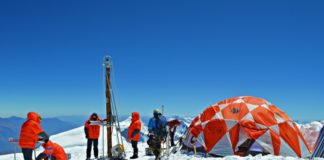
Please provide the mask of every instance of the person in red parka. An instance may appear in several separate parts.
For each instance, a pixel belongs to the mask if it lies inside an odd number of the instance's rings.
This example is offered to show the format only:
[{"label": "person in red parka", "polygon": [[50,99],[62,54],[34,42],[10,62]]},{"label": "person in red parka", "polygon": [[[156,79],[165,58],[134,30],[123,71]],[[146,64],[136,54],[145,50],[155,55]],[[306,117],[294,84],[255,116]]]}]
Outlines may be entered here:
[{"label": "person in red parka", "polygon": [[140,114],[137,112],[133,112],[132,115],[132,121],[128,129],[128,139],[132,141],[131,142],[133,149],[133,156],[129,158],[131,159],[135,159],[138,158],[138,149],[137,144],[140,139],[140,133],[141,127]]},{"label": "person in red parka", "polygon": [[171,146],[175,146],[174,139],[174,137],[176,130],[177,127],[180,126],[181,122],[179,120],[175,119],[174,120],[168,121],[169,132],[171,140]]},{"label": "person in red parka", "polygon": [[84,130],[87,140],[87,146],[86,155],[87,159],[90,159],[91,155],[91,151],[92,145],[93,143],[94,153],[95,158],[98,158],[98,141],[100,134],[100,124],[91,124],[91,122],[101,122],[101,120],[98,116],[97,113],[93,113],[90,117],[86,122],[84,126]]},{"label": "person in red parka", "polygon": [[44,152],[43,152],[37,156],[36,160],[67,160],[67,157],[65,152],[63,148],[59,145],[49,140],[50,141],[44,141],[46,142],[42,144],[43,149],[44,147]]},{"label": "person in red parka", "polygon": [[21,128],[19,141],[19,145],[21,149],[22,147],[22,151],[24,158],[24,160],[32,160],[32,153],[36,146],[39,140],[47,140],[50,138],[49,137],[43,130],[40,125],[42,118],[35,112],[29,112],[27,115],[27,121],[22,124]]}]

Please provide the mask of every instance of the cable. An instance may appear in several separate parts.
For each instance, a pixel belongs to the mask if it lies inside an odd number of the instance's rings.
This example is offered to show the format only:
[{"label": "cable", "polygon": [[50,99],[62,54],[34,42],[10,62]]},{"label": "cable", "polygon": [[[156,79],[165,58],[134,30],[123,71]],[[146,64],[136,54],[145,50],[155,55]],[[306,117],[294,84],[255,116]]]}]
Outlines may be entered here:
[{"label": "cable", "polygon": [[[112,109],[111,107],[113,117],[116,118],[112,121],[111,126],[111,127],[115,127],[116,131],[117,144],[119,145],[121,144],[123,148],[122,149],[123,156],[125,156],[125,153],[123,140],[120,128],[119,119],[117,108],[115,97],[114,90],[112,86],[112,82],[109,80],[108,82],[110,87],[109,90],[109,91],[111,95],[111,103]],[[113,76],[114,74],[114,70],[111,64],[110,69],[110,74],[111,72]],[[110,76],[112,80],[114,77]],[[119,154],[118,156],[120,156]]]}]

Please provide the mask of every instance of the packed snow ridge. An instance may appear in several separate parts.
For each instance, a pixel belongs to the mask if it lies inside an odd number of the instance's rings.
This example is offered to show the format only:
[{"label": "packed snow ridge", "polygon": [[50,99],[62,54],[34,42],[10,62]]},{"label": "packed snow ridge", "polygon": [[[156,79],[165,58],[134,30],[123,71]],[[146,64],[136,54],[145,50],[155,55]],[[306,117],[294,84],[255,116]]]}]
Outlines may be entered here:
[{"label": "packed snow ridge", "polygon": [[[58,134],[51,136],[51,140],[59,144],[64,148],[66,152],[72,154],[72,160],[82,160],[86,159],[86,140],[84,132],[83,126],[77,128]],[[195,155],[191,153],[182,154],[180,151],[175,154],[171,154],[169,159],[174,160],[188,160],[192,159],[215,160],[294,160],[298,159],[302,160],[301,158],[291,157],[287,157],[270,155],[262,156],[262,155],[242,157],[236,156],[228,156],[221,158],[209,157],[205,157],[199,154]],[[311,148],[314,147],[315,142],[318,136],[320,129],[323,127],[324,121],[319,122],[315,121],[310,123],[304,124],[298,124],[307,141]],[[145,148],[148,147],[146,143],[148,130],[147,126],[143,125],[141,132],[141,139],[138,144],[139,150],[139,159],[144,160],[150,160],[155,158],[148,156],[145,155]],[[120,126],[124,142],[125,150],[126,150],[127,160],[131,156],[133,151],[130,142],[126,141],[127,129],[131,122],[131,118],[130,117],[120,123]],[[176,137],[180,137],[184,133],[191,121],[191,118],[187,117],[180,117],[175,117],[182,121],[182,125],[177,129]],[[99,141],[99,155],[103,155],[102,144],[107,144],[106,139],[104,143],[103,141],[102,130]],[[0,160],[14,160],[14,154],[9,154],[0,156]],[[17,156],[17,160],[23,160],[22,154],[18,152]],[[40,147],[36,150],[37,154],[38,154],[44,150]],[[113,140],[113,145],[117,144],[117,137]],[[113,132],[113,137],[117,136],[115,130]]]}]

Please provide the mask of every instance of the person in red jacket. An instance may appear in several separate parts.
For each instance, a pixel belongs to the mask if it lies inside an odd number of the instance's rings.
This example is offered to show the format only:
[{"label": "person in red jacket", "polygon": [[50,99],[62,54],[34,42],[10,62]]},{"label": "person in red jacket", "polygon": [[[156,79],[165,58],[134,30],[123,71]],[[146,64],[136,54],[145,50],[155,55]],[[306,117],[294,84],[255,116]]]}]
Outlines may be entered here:
[{"label": "person in red jacket", "polygon": [[19,145],[21,149],[22,147],[22,151],[24,158],[24,160],[32,160],[32,153],[36,146],[38,141],[41,140],[47,140],[50,138],[49,137],[43,130],[40,125],[42,118],[35,112],[29,112],[27,115],[27,121],[22,124],[21,128],[19,141]]},{"label": "person in red jacket", "polygon": [[86,155],[87,159],[90,159],[91,155],[91,151],[92,145],[93,143],[94,153],[95,158],[98,158],[98,141],[100,134],[100,125],[96,124],[91,124],[92,120],[94,122],[101,122],[101,120],[96,113],[93,113],[90,117],[86,122],[84,126],[84,130],[87,140],[87,146]]},{"label": "person in red jacket", "polygon": [[138,158],[138,149],[137,144],[140,139],[140,133],[141,127],[140,114],[137,112],[133,112],[132,115],[132,121],[128,129],[128,139],[132,141],[131,142],[133,149],[133,156],[129,158],[131,159],[135,159]]},{"label": "person in red jacket", "polygon": [[175,146],[174,139],[174,137],[176,130],[177,127],[180,126],[181,122],[179,120],[175,119],[174,120],[168,121],[169,132],[171,140],[171,146]]},{"label": "person in red jacket", "polygon": [[45,143],[42,144],[43,149],[44,147],[44,152],[43,152],[37,156],[36,160],[67,160],[67,157],[65,152],[63,148],[59,145],[49,140],[46,140]]}]

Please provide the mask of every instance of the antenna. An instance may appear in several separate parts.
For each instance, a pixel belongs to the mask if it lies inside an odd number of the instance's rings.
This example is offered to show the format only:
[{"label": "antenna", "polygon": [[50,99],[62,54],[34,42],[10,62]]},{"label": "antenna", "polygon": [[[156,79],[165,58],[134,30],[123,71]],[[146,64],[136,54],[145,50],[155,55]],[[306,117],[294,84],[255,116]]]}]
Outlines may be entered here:
[{"label": "antenna", "polygon": [[164,105],[162,105],[162,115],[164,115]]},{"label": "antenna", "polygon": [[105,56],[104,59],[103,65],[105,66],[106,74],[105,73],[106,85],[106,92],[105,90],[106,96],[106,116],[108,125],[107,126],[107,152],[108,158],[112,158],[112,125],[113,121],[112,116],[111,99],[111,97],[110,74],[112,63],[112,58],[109,56]]}]

